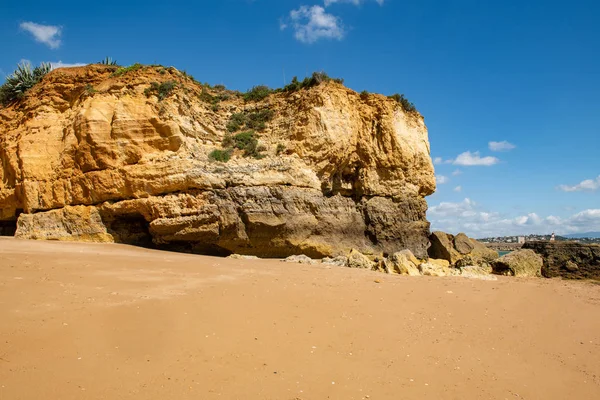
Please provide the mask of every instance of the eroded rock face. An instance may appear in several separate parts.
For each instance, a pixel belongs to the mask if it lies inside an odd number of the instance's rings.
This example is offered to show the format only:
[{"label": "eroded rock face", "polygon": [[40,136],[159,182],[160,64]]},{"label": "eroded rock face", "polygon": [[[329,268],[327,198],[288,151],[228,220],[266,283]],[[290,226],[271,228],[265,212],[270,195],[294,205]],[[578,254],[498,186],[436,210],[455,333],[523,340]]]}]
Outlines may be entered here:
[{"label": "eroded rock face", "polygon": [[494,274],[522,277],[540,277],[543,263],[542,257],[537,254],[533,251],[528,249],[521,249],[507,254],[493,261],[491,265]]},{"label": "eroded rock face", "polygon": [[476,265],[481,266],[486,266],[492,261],[498,257],[498,253],[475,240],[467,237],[464,233],[460,233],[456,236],[439,231],[435,231],[430,236],[431,246],[428,250],[429,257],[436,259],[440,259],[447,260],[452,266],[459,267]]},{"label": "eroded rock face", "polygon": [[560,276],[564,278],[573,279],[593,279],[600,280],[600,246],[598,245],[576,243],[576,242],[540,241],[536,242],[526,242],[523,246],[524,249],[529,249],[540,255],[543,259],[542,276],[551,278]]},{"label": "eroded rock face", "polygon": [[[389,253],[408,248],[418,257],[426,258],[429,232],[425,198],[436,189],[426,129],[421,115],[405,113],[396,102],[378,94],[363,98],[353,91],[332,82],[291,93],[274,93],[262,101],[247,103],[235,94],[220,102],[218,110],[199,98],[203,90],[216,95],[213,89],[203,88],[174,69],[147,67],[115,78],[112,67],[94,66],[54,70],[18,104],[0,110],[0,220],[3,232],[14,232],[21,238],[68,240],[112,241],[211,254],[249,254],[265,257],[283,257],[297,253],[316,258],[348,254],[351,248],[370,254]],[[221,149],[231,115],[268,109],[273,111],[273,118],[257,133],[264,159],[245,158],[238,149],[227,164],[209,160],[210,151]],[[177,88],[161,102],[153,95],[143,94],[152,82],[177,81]]]}]

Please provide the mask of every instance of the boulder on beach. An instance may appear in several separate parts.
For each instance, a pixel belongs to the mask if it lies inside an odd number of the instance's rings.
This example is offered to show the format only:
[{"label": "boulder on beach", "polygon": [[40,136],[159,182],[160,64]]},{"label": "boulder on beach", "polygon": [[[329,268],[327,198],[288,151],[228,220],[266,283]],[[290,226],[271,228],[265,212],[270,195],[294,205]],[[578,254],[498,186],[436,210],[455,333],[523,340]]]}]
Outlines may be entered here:
[{"label": "boulder on beach", "polygon": [[526,249],[524,250],[518,250],[507,254],[495,260],[491,263],[494,274],[522,277],[540,277],[543,263],[543,258],[531,250]]},{"label": "boulder on beach", "polygon": [[439,231],[434,231],[429,238],[431,243],[428,252],[430,258],[447,260],[453,266],[482,265],[488,264],[498,257],[498,253],[488,248],[483,244],[474,239],[468,238],[464,233],[460,233],[456,236]]}]

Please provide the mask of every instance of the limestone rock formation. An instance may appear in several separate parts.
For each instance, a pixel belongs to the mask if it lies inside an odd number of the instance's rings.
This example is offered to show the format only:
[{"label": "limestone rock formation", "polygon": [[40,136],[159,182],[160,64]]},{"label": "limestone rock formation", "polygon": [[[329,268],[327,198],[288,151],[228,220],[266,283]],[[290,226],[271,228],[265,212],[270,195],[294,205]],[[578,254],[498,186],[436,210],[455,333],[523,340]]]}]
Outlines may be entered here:
[{"label": "limestone rock formation", "polygon": [[528,249],[522,249],[507,254],[493,261],[492,264],[493,273],[501,275],[507,275],[519,277],[540,277],[543,263],[542,257],[537,254],[533,251]]},{"label": "limestone rock formation", "polygon": [[498,253],[488,248],[483,244],[473,239],[467,237],[464,233],[460,233],[456,236],[439,231],[435,231],[430,236],[431,246],[428,250],[429,257],[436,259],[441,259],[446,260],[453,266],[461,267],[460,266],[481,265],[485,266],[498,257]]},{"label": "limestone rock formation", "polygon": [[355,249],[352,249],[348,256],[348,267],[352,268],[369,269],[373,269],[376,267],[376,263],[368,258],[368,257]]},{"label": "limestone rock formation", "polygon": [[[173,68],[149,67],[116,71],[116,67],[93,65],[85,67],[53,70],[18,103],[0,110],[0,230],[25,238],[67,240],[112,241],[209,254],[249,254],[264,257],[283,257],[298,253],[315,258],[348,254],[351,248],[370,254],[392,253],[407,248],[420,258],[426,257],[429,230],[425,197],[436,189],[426,127],[419,113],[405,112],[398,103],[381,95],[362,96],[332,81],[298,91],[274,93],[259,101],[246,101],[237,93],[201,85]],[[227,152],[223,144],[236,117],[255,130],[254,157],[245,157],[249,151],[235,148]],[[217,162],[212,154],[231,154],[229,162]],[[170,92],[157,83],[175,83]]]},{"label": "limestone rock formation", "polygon": [[600,280],[600,245],[586,244],[573,242],[551,241],[540,241],[536,242],[526,242],[522,248],[533,250],[543,258],[542,276],[551,278],[556,277],[561,277],[571,279],[593,279]]},{"label": "limestone rock formation", "polygon": [[427,276],[435,276],[439,277],[446,276],[456,276],[460,275],[459,269],[450,267],[444,265],[444,263],[433,262],[432,263],[433,259],[429,259],[429,261],[420,264],[418,268],[422,275]]},{"label": "limestone rock formation", "polygon": [[418,267],[420,263],[418,259],[414,256],[410,250],[405,249],[390,256],[388,265],[392,266],[387,269],[391,272],[403,275],[417,276],[421,274],[420,273]]}]

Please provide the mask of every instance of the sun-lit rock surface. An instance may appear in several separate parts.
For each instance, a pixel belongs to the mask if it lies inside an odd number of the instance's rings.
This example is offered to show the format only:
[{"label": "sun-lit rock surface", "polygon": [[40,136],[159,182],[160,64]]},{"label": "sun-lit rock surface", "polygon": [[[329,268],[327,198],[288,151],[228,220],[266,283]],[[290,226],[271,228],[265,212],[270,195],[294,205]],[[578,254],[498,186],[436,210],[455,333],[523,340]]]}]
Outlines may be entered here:
[{"label": "sun-lit rock surface", "polygon": [[[398,103],[381,95],[362,96],[333,81],[291,93],[279,92],[257,102],[245,102],[242,97],[231,92],[216,107],[200,99],[203,90],[216,96],[223,89],[205,88],[173,68],[147,67],[113,77],[113,67],[95,65],[81,68],[55,69],[19,103],[0,110],[0,221],[9,228],[17,220],[17,237],[41,239],[107,241],[157,246],[211,254],[252,254],[266,257],[305,254],[312,257],[345,255],[353,248],[366,253],[391,253],[407,248],[422,259],[427,253],[429,226],[425,216],[427,205],[424,197],[436,190],[426,127],[419,113],[405,113]],[[238,149],[227,164],[208,159],[211,151],[221,148],[232,113],[273,110],[273,118],[257,134],[264,159],[245,158]],[[144,93],[152,82],[177,81],[177,87],[164,100]]]}]

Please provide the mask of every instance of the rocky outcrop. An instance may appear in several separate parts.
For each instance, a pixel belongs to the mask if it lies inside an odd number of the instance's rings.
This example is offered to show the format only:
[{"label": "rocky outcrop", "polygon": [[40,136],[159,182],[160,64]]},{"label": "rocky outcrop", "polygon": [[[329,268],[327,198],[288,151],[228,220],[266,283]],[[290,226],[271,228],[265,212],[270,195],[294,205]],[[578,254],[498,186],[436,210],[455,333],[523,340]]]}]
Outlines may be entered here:
[{"label": "rocky outcrop", "polygon": [[347,266],[351,268],[368,269],[370,270],[375,268],[377,264],[365,255],[355,249],[352,249],[348,256],[348,262]]},{"label": "rocky outcrop", "polygon": [[584,244],[574,242],[552,241],[539,241],[535,242],[526,242],[522,248],[529,249],[537,253],[543,258],[542,275],[549,278],[556,277],[561,277],[571,279],[593,279],[600,280],[600,245]]},{"label": "rocky outcrop", "polygon": [[467,237],[464,233],[460,233],[456,236],[439,231],[435,231],[430,235],[431,247],[427,250],[430,258],[447,260],[449,264],[456,267],[477,265],[481,265],[485,266],[498,257],[498,253],[488,248],[483,244],[473,239]]},{"label": "rocky outcrop", "polygon": [[494,274],[505,275],[520,277],[540,277],[543,263],[542,257],[541,257],[533,251],[528,249],[520,249],[505,255],[495,260],[491,263]]},{"label": "rocky outcrop", "polygon": [[[369,254],[393,253],[406,248],[422,259],[426,256],[429,230],[425,198],[436,189],[425,123],[418,113],[406,113],[396,101],[374,94],[362,97],[334,81],[294,92],[277,92],[259,101],[247,102],[235,92],[203,86],[173,68],[145,67],[115,74],[114,67],[95,65],[81,68],[58,69],[50,73],[17,104],[0,109],[0,220],[3,232],[15,232],[21,238],[68,240],[110,241],[209,254],[249,254],[265,257],[285,257],[295,253],[317,258],[347,254],[353,248]],[[256,126],[259,157],[244,157],[245,150],[234,150],[230,162],[215,162],[208,154],[221,149],[232,115],[257,115],[267,109],[270,120]],[[152,82],[176,82],[175,90],[158,97],[151,87]],[[218,99],[218,105],[202,99]]]},{"label": "rocky outcrop", "polygon": [[416,276],[420,275],[418,267],[420,261],[414,256],[410,250],[406,249],[399,252],[394,253],[389,259],[386,263],[388,272],[395,273],[403,275]]}]

